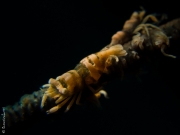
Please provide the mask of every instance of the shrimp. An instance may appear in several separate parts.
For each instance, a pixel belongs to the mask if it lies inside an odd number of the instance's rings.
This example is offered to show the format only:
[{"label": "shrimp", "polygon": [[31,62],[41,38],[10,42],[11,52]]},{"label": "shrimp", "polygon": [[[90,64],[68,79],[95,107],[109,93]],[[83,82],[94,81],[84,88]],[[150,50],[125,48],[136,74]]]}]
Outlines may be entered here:
[{"label": "shrimp", "polygon": [[99,104],[97,100],[100,96],[102,94],[106,97],[108,97],[107,92],[101,89],[103,84],[99,84],[99,80],[103,73],[104,74],[109,74],[110,70],[108,69],[113,66],[119,62],[119,57],[128,55],[126,54],[128,53],[124,50],[122,45],[118,44],[113,46],[104,48],[100,51],[96,53],[90,55],[82,59],[78,65],[79,66],[76,66],[74,70],[71,70],[59,76],[55,79],[51,78],[49,81],[49,84],[44,85],[44,87],[49,87],[48,89],[44,94],[42,99],[41,106],[43,108],[48,97],[50,97],[54,99],[56,104],[56,106],[52,108],[47,111],[48,114],[53,113],[57,111],[61,108],[67,103],[69,103],[68,104],[65,111],[67,112],[76,101],[76,104],[80,104],[80,100],[82,95],[82,92],[86,89],[90,90],[91,92],[90,96],[86,98],[96,101],[96,104]]}]

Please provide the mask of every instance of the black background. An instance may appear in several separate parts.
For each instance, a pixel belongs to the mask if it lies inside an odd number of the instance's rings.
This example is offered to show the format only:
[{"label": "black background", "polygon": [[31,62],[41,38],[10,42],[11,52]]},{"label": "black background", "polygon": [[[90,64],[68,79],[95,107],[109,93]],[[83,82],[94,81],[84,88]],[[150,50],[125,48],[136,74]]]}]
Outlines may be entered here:
[{"label": "black background", "polygon": [[[2,15],[1,20],[2,24],[1,60],[1,72],[3,81],[0,95],[2,107],[17,102],[21,96],[39,89],[42,85],[47,83],[49,78],[55,78],[68,70],[73,69],[78,62],[84,57],[99,50],[104,46],[110,43],[111,37],[116,31],[121,30],[124,22],[129,18],[133,11],[138,11],[142,5],[147,11],[147,13],[165,13],[169,16],[169,20],[179,17],[179,9],[178,4],[173,1],[163,2],[143,1],[145,2],[135,1],[136,2],[115,0],[108,1],[94,0],[75,1],[71,0],[67,1],[53,0],[36,0],[12,1],[2,4]],[[160,134],[175,135],[180,135],[180,97],[179,76],[180,74],[178,44],[171,49],[171,53],[177,56],[177,59],[164,58],[158,58],[153,62],[145,62],[142,67],[142,73],[137,77],[133,75],[129,75],[123,80],[114,80],[104,87],[108,91],[110,99],[107,100],[102,97],[100,100],[102,104],[102,109],[97,109],[89,104],[82,106],[77,106],[67,113],[63,114],[62,117],[52,120],[44,120],[36,122],[30,127],[23,131],[23,135],[38,134],[82,134],[117,135],[121,134],[134,135]]]}]

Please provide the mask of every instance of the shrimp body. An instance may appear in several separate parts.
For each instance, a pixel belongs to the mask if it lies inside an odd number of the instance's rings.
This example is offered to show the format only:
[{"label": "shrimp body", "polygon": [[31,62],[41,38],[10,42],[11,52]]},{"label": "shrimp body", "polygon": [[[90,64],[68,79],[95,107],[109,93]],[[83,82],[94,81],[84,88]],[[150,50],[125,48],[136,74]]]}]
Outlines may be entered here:
[{"label": "shrimp body", "polygon": [[41,107],[44,107],[46,101],[49,96],[57,101],[54,102],[58,105],[54,107],[47,111],[47,113],[53,113],[60,109],[62,107],[67,103],[68,103],[66,110],[67,112],[73,104],[75,102],[77,103],[75,104],[80,104],[81,94],[82,96],[82,91],[86,88],[87,88],[92,92],[93,96],[93,98],[97,98],[101,97],[98,95],[102,94],[106,96],[104,97],[107,97],[107,93],[103,90],[101,90],[99,86],[95,88],[94,88],[90,85],[97,85],[98,81],[100,78],[102,74],[108,74],[109,72],[109,67],[113,66],[114,60],[117,64],[119,60],[119,57],[128,55],[127,54],[127,53],[120,44],[118,44],[113,46],[104,48],[100,51],[96,53],[90,55],[86,57],[81,60],[79,65],[77,69],[77,67],[73,70],[71,70],[59,76],[55,79],[51,78],[49,81],[49,84],[43,86],[45,87],[49,87],[45,93],[42,99]]}]

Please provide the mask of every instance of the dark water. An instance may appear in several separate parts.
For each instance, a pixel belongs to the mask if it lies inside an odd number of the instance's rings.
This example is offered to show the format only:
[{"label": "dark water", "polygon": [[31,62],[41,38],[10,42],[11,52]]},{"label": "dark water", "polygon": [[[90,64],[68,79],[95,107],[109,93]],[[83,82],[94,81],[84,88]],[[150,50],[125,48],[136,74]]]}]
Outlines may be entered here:
[{"label": "dark water", "polygon": [[[49,78],[54,78],[71,69],[84,57],[91,53],[96,52],[109,43],[113,34],[122,28],[124,21],[128,19],[133,11],[139,10],[139,6],[143,6],[150,13],[167,13],[170,19],[179,17],[178,4],[171,1],[167,3],[158,4],[151,1],[147,1],[143,3],[137,1],[133,3],[126,1],[118,1],[112,0],[108,2],[97,0],[91,0],[80,2],[72,1],[49,0],[39,1],[26,1],[10,1],[4,5],[2,22],[3,38],[4,42],[1,49],[2,54],[1,58],[3,70],[1,68],[3,82],[0,96],[2,107],[18,101],[22,95],[29,93],[39,89],[41,85],[47,83]],[[73,110],[54,120],[46,120],[39,121],[21,133],[25,135],[35,134],[84,134],[89,135],[93,134],[106,135],[117,135],[121,134],[134,135],[160,134],[167,135],[180,135],[180,109],[179,64],[179,56],[176,60],[168,58],[158,58],[151,62],[145,62],[142,67],[143,73],[137,77],[133,75],[128,75],[123,81],[119,80],[115,80],[104,87],[108,91],[110,99],[107,100],[103,98],[100,99],[102,106],[100,110],[88,104],[83,106],[76,106]],[[174,55],[180,56],[178,51],[180,47],[178,45],[171,50]]]}]

